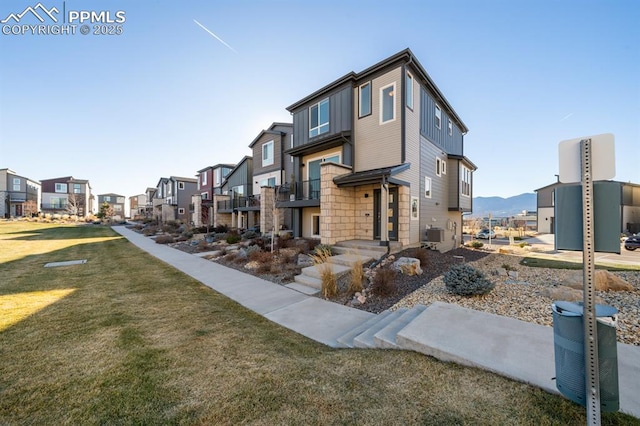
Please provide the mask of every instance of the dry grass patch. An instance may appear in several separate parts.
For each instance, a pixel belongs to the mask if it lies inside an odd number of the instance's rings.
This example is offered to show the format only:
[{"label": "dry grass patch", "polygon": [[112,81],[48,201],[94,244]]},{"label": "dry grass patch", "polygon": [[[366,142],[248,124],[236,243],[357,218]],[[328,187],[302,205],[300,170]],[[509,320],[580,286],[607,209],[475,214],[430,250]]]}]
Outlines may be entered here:
[{"label": "dry grass patch", "polygon": [[[107,227],[85,227],[77,231],[89,238],[106,238],[102,241],[45,252],[38,245],[46,240],[27,240],[39,253],[0,263],[0,297],[38,291],[57,291],[74,287],[75,291],[0,331],[0,424],[312,424],[482,424],[548,424],[579,425],[585,423],[584,409],[558,396],[479,370],[443,363],[413,352],[372,350],[335,350],[309,340],[251,312],[120,239]],[[45,262],[86,257],[87,264],[60,268],[42,268]],[[630,416],[604,413],[603,424],[634,424]],[[52,229],[47,236],[64,238],[68,231]],[[13,230],[0,223],[0,235]]]}]

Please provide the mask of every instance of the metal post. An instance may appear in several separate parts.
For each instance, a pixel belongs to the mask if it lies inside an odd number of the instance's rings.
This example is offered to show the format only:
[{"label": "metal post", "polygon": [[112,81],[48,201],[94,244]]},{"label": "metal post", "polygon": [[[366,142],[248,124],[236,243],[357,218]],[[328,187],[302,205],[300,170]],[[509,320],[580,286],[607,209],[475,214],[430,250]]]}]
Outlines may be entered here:
[{"label": "metal post", "polygon": [[595,313],[594,256],[593,215],[592,151],[592,142],[590,138],[580,142],[581,157],[583,216],[583,281],[584,285],[583,298],[583,305],[585,364],[587,421],[588,425],[600,425],[601,419],[600,400],[599,377],[598,343],[597,338],[597,321]]}]

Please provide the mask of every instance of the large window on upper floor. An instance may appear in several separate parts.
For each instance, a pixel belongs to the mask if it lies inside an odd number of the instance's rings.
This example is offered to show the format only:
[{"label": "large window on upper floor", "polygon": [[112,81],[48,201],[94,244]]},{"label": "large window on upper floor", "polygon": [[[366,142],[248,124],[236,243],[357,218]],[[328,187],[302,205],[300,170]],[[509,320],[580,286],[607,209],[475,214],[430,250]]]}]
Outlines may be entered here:
[{"label": "large window on upper floor", "polygon": [[217,188],[218,187],[221,185],[222,177],[221,172],[222,172],[220,168],[214,170],[214,184]]},{"label": "large window on upper floor", "polygon": [[309,112],[309,137],[311,138],[319,135],[329,131],[329,99],[327,98],[314,105],[310,107]]},{"label": "large window on upper floor", "polygon": [[437,105],[435,105],[435,125],[439,130],[441,127],[441,108]]},{"label": "large window on upper floor", "polygon": [[360,118],[371,114],[371,82],[367,82],[359,86],[359,116]]},{"label": "large window on upper floor", "polygon": [[81,186],[81,184],[74,183],[73,186],[73,193],[77,194],[82,193]]},{"label": "large window on upper floor", "polygon": [[395,119],[395,92],[396,86],[395,82],[380,88],[380,123],[382,124],[396,120]]},{"label": "large window on upper floor", "polygon": [[465,166],[461,165],[460,176],[461,194],[464,196],[471,197],[471,170]]},{"label": "large window on upper floor", "polygon": [[20,178],[13,178],[13,191],[20,191],[21,187],[21,182]]},{"label": "large window on upper floor", "polygon": [[67,193],[67,184],[65,183],[55,183],[55,192],[58,193]]},{"label": "large window on upper floor", "polygon": [[262,167],[266,166],[271,165],[274,163],[274,140],[267,142],[262,145]]},{"label": "large window on upper floor", "polygon": [[201,174],[201,185],[206,185],[207,183],[207,177],[208,171],[206,171]]}]

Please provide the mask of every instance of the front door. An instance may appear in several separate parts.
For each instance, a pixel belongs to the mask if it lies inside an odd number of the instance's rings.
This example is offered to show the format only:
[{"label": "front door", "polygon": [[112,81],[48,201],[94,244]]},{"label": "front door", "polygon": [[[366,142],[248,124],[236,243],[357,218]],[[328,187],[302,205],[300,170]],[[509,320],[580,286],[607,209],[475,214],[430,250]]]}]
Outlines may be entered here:
[{"label": "front door", "polygon": [[[389,241],[398,241],[398,189],[395,187],[388,189],[389,196],[387,209],[388,219],[386,224],[388,231],[388,235]],[[374,192],[374,239],[381,240],[383,216],[383,211],[381,208],[381,190],[377,188]]]}]

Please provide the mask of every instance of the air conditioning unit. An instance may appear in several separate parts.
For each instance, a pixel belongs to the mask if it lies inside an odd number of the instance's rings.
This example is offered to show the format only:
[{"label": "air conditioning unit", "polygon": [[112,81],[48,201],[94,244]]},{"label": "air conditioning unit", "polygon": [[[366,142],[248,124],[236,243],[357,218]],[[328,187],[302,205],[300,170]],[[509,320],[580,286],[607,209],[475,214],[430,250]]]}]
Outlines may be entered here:
[{"label": "air conditioning unit", "polygon": [[444,229],[436,228],[430,228],[426,230],[427,241],[430,242],[443,242],[444,240]]}]

